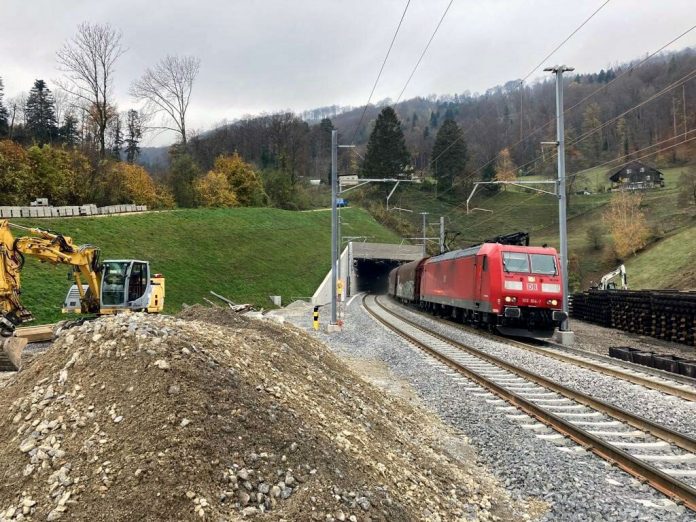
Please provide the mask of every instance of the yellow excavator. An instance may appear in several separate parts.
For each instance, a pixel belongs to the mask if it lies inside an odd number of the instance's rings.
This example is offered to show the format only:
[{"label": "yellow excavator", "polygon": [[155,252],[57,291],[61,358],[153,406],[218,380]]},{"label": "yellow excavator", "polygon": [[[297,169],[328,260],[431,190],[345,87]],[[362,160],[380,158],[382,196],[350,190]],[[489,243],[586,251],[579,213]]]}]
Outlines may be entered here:
[{"label": "yellow excavator", "polygon": [[[62,311],[86,314],[114,314],[125,310],[158,313],[164,309],[165,281],[161,274],[150,275],[149,262],[133,259],[100,261],[100,249],[92,245],[75,245],[70,237],[52,231],[27,227],[0,220],[0,348],[0,371],[17,370],[21,367],[21,354],[28,340],[15,335],[18,326],[33,319],[31,312],[24,307],[20,299],[21,289],[20,273],[24,265],[25,255],[56,265],[63,264],[71,267],[71,275],[75,282],[68,292]],[[23,236],[15,237],[12,233],[12,228],[25,232]]]}]

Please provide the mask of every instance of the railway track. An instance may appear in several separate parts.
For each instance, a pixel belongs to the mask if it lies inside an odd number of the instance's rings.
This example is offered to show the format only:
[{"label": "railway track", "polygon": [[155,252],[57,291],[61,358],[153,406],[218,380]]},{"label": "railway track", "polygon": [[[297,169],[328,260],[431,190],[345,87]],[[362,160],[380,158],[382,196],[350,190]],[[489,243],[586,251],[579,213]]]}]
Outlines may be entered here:
[{"label": "railway track", "polygon": [[551,440],[569,438],[587,450],[591,451],[692,510],[696,510],[696,439],[687,436],[521,368],[474,348],[431,331],[386,307],[374,296],[366,296],[362,303],[372,316],[390,329],[445,365],[509,404],[511,420],[521,422],[523,427],[536,432],[550,428],[558,433],[537,436]]},{"label": "railway track", "polygon": [[410,310],[429,319],[461,330],[475,335],[521,348],[525,350],[601,373],[687,400],[696,402],[696,379],[615,359],[598,354],[594,354],[581,350],[563,346],[550,342],[545,346],[540,346],[517,340],[498,336],[490,333],[415,310]]}]

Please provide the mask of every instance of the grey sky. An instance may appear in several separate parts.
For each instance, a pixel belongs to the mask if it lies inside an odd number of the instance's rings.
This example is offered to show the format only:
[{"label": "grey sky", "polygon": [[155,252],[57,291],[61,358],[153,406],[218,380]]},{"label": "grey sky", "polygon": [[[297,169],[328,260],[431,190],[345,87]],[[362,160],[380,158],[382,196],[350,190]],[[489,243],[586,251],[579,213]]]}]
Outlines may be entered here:
[{"label": "grey sky", "polygon": [[[43,78],[50,83],[61,74],[56,68],[55,52],[82,21],[112,24],[123,32],[122,42],[129,50],[117,63],[116,94],[121,111],[136,106],[128,95],[129,84],[147,67],[166,54],[194,54],[203,62],[190,107],[190,128],[205,130],[219,122],[249,114],[287,109],[298,111],[326,105],[359,105],[365,102],[405,4],[405,0],[151,0],[147,1],[125,0],[0,0],[0,71],[8,98],[30,89],[34,79]],[[603,2],[599,0],[456,0],[404,96],[483,91],[489,87],[523,76]],[[595,71],[615,63],[644,56],[696,23],[695,0],[613,0],[549,61],[574,65],[578,71]],[[373,100],[396,98],[449,0],[413,0]],[[673,50],[696,45],[696,29],[673,46]],[[171,142],[171,134],[149,139],[151,145]]]}]

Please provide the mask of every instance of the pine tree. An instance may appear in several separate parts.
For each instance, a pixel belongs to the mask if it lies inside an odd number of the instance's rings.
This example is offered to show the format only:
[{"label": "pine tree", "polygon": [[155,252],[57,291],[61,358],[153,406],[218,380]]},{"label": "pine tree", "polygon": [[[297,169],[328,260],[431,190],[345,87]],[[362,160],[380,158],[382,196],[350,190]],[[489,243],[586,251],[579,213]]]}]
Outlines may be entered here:
[{"label": "pine tree", "polygon": [[111,131],[111,155],[114,159],[119,160],[121,159],[121,153],[124,142],[121,120],[120,115],[116,114],[116,116],[112,119],[110,123]]},{"label": "pine tree", "polygon": [[409,163],[410,157],[406,146],[404,137],[399,120],[393,108],[385,107],[379,114],[367,145],[367,151],[363,167],[363,173],[365,177],[374,178],[392,178],[402,173]]},{"label": "pine tree", "polygon": [[46,84],[43,80],[36,80],[28,96],[26,106],[26,124],[29,135],[41,145],[46,143],[50,143],[57,135],[57,124],[55,114],[55,103],[52,95]]},{"label": "pine tree", "polygon": [[138,111],[132,109],[127,112],[125,146],[126,160],[129,163],[134,163],[140,152],[139,143],[142,136],[142,126],[140,116]]},{"label": "pine tree", "polygon": [[8,120],[9,114],[7,109],[3,103],[4,89],[4,85],[1,76],[0,78],[0,137],[6,136],[9,131],[8,124]]},{"label": "pine tree", "polygon": [[79,124],[78,120],[72,112],[68,112],[65,117],[63,124],[59,130],[59,136],[62,142],[70,146],[75,146],[79,141]]},{"label": "pine tree", "polygon": [[467,152],[467,146],[461,129],[453,119],[447,119],[440,128],[437,133],[431,156],[431,166],[434,170],[434,174],[438,182],[439,189],[443,190],[451,188],[455,178],[459,175],[463,174],[468,157]]}]

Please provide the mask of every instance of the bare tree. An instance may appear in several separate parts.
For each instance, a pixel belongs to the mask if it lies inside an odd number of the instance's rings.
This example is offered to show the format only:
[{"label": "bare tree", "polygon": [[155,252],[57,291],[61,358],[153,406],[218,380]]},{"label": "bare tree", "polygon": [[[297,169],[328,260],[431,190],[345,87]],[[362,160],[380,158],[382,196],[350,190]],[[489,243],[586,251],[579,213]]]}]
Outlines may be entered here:
[{"label": "bare tree", "polygon": [[121,33],[108,25],[91,24],[85,22],[78,26],[77,34],[70,40],[66,42],[61,50],[56,53],[60,67],[66,74],[65,81],[58,84],[71,95],[83,101],[96,128],[100,154],[103,158],[106,153],[106,132],[109,122],[116,114],[115,105],[112,101],[113,89],[113,74],[116,61],[126,50],[120,45]]},{"label": "bare tree", "polygon": [[165,113],[172,122],[173,127],[163,124],[160,128],[174,131],[181,135],[181,141],[184,147],[187,143],[186,116],[193,85],[200,68],[200,59],[192,56],[167,56],[153,67],[147,69],[141,78],[132,84],[131,95],[138,100],[146,102],[148,110],[153,113]]}]

